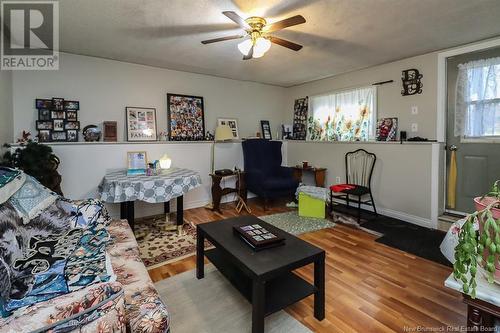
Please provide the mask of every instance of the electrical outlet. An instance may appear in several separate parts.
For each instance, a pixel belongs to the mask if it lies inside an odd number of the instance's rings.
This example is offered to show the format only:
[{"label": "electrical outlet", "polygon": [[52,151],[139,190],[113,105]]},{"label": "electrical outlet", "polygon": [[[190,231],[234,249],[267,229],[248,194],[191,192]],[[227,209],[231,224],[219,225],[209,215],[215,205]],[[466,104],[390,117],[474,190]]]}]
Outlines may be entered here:
[{"label": "electrical outlet", "polygon": [[414,132],[418,132],[418,124],[416,123],[412,123],[411,126],[411,131]]},{"label": "electrical outlet", "polygon": [[412,106],[411,109],[411,114],[413,115],[417,115],[418,113],[418,106]]},{"label": "electrical outlet", "polygon": [[336,183],[339,184],[340,184],[341,180],[341,178],[340,177],[336,177]]}]

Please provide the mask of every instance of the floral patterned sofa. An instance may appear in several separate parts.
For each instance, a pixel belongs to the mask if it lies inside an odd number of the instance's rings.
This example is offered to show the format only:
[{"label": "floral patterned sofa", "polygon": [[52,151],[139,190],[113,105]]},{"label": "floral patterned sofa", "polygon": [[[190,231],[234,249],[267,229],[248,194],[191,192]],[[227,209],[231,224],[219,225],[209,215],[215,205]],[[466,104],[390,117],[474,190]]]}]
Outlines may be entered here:
[{"label": "floral patterned sofa", "polygon": [[161,300],[139,256],[138,246],[133,233],[126,221],[111,220],[101,202],[94,200],[73,203],[50,192],[35,180],[21,172],[0,168],[0,332],[169,332],[169,313]]}]

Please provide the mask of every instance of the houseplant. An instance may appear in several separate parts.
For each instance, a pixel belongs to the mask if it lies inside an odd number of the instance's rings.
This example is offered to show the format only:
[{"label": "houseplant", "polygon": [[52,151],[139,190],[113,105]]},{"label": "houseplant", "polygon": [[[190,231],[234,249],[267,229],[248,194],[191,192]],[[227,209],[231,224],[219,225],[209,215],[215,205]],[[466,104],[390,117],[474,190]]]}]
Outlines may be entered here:
[{"label": "houseplant", "polygon": [[[500,281],[500,265],[499,261],[500,247],[500,179],[493,184],[491,191],[482,197],[474,198],[477,211],[468,216],[466,221],[460,229],[458,244],[455,248],[455,260],[453,272],[456,279],[463,281],[463,292],[475,299],[477,286],[476,275],[479,266],[485,269],[487,278],[489,283],[493,283],[495,280]],[[475,223],[478,223],[479,230],[476,232]]]},{"label": "houseplant", "polygon": [[[62,191],[60,185],[62,180],[61,176],[57,171],[60,161],[58,157],[53,153],[52,148],[46,145],[35,142],[31,140],[28,140],[13,151],[9,150],[5,153],[1,161],[0,165],[11,167],[18,168],[37,179],[40,183],[58,194],[62,195]],[[9,144],[4,146],[10,148]]]}]

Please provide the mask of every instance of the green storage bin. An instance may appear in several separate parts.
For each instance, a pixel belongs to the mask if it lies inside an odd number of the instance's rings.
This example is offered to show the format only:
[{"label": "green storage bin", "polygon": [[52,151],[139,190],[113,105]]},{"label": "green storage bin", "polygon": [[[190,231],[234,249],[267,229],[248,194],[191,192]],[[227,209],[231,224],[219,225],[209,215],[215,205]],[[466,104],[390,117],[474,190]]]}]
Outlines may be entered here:
[{"label": "green storage bin", "polygon": [[304,217],[325,218],[325,204],[324,200],[317,199],[310,196],[304,193],[299,193],[299,202],[298,215]]}]

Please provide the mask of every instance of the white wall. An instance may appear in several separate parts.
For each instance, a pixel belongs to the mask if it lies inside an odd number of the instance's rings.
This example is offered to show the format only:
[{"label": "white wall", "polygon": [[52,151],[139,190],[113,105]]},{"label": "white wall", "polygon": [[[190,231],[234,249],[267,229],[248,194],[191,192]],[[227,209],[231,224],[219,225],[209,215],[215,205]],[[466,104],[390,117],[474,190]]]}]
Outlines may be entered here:
[{"label": "white wall", "polygon": [[306,159],[311,165],[328,168],[326,184],[333,184],[338,183],[336,178],[340,176],[340,183],[345,183],[345,162],[344,157],[347,152],[362,148],[376,154],[377,158],[372,179],[372,187],[374,199],[379,213],[429,227],[434,227],[431,192],[432,188],[432,177],[431,173],[433,145],[441,146],[439,144],[421,143],[406,143],[402,145],[398,143],[324,143],[297,141],[288,141],[288,165],[295,165]]},{"label": "white wall", "polygon": [[125,106],[152,107],[157,109],[158,131],[167,130],[166,93],[175,93],[200,96],[204,97],[206,130],[214,131],[217,117],[229,117],[238,118],[241,138],[260,132],[260,119],[270,120],[273,129],[281,125],[285,96],[285,88],[256,83],[233,80],[184,72],[163,69],[97,58],[62,53],[59,71],[16,71],[13,75],[14,99],[14,137],[26,129],[34,131],[37,115],[34,106],[36,98],[62,97],[66,99],[79,100],[81,109],[78,115],[82,128],[89,124],[101,125],[102,121],[118,121],[118,141],[124,141],[125,125]]},{"label": "white wall", "polygon": [[13,126],[12,93],[12,72],[0,70],[0,154],[4,150],[1,148],[3,144],[12,142],[13,138]]},{"label": "white wall", "polygon": [[[287,90],[286,111],[285,119],[288,124],[292,122],[294,99],[349,88],[371,85],[376,82],[394,80],[393,83],[378,86],[377,109],[377,118],[390,117],[397,117],[399,122],[399,129],[408,131],[408,136],[418,136],[436,139],[437,99],[437,52],[428,54],[348,73],[292,87]],[[402,84],[401,78],[402,70],[416,68],[422,75],[423,90],[422,94],[407,96],[401,96]],[[417,106],[419,111],[418,115],[411,115],[411,106]],[[418,123],[418,129],[416,133],[411,132],[411,123]]]}]

